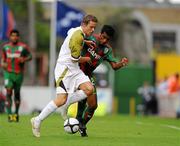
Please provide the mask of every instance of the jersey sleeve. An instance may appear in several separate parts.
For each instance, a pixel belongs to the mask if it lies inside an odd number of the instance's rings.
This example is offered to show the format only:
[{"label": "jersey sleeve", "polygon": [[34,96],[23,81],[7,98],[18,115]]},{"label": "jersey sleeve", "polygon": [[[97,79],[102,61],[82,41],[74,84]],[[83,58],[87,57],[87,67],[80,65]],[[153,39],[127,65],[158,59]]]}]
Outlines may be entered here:
[{"label": "jersey sleeve", "polygon": [[27,57],[32,58],[32,55],[28,46],[28,45],[25,44],[23,45],[24,49],[22,53],[23,58],[24,57]]},{"label": "jersey sleeve", "polygon": [[1,58],[4,62],[5,61],[7,56],[6,57],[5,47],[3,45],[1,52],[0,51]]},{"label": "jersey sleeve", "polygon": [[76,61],[79,60],[81,52],[81,50],[83,46],[84,37],[82,32],[83,31],[79,30],[75,32],[74,33],[71,38],[69,43],[69,47],[71,51],[71,56],[72,60]]},{"label": "jersey sleeve", "polygon": [[106,57],[105,58],[106,61],[111,62],[118,62],[119,60],[113,56],[112,49],[113,48],[109,48],[109,52],[108,50]]}]

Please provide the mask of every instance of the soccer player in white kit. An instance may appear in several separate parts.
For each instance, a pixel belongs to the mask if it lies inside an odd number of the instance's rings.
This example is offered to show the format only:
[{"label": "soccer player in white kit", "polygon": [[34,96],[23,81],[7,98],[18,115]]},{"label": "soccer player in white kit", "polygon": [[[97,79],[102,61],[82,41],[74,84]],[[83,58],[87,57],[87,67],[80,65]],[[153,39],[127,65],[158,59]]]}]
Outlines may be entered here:
[{"label": "soccer player in white kit", "polygon": [[32,132],[35,137],[40,137],[40,130],[41,122],[57,109],[57,108],[62,106],[66,103],[68,95],[72,97],[70,98],[76,97],[74,102],[81,100],[93,94],[93,92],[94,88],[89,79],[82,71],[79,67],[79,63],[85,62],[89,62],[91,61],[90,57],[81,57],[81,50],[83,47],[84,42],[84,38],[91,35],[94,31],[98,21],[96,17],[92,15],[86,15],[83,19],[80,27],[70,29],[68,32],[68,36],[65,39],[61,47],[57,61],[55,69],[56,91],[56,98],[48,103],[39,115],[31,119],[32,128]]}]

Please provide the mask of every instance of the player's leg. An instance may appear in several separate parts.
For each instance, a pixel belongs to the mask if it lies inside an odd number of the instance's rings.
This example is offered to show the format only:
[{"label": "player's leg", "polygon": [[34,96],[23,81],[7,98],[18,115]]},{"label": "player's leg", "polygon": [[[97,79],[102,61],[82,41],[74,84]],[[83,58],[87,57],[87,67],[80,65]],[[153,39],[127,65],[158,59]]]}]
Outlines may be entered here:
[{"label": "player's leg", "polygon": [[82,120],[83,124],[85,124],[86,125],[93,116],[95,111],[97,108],[97,95],[95,94],[92,95],[87,98],[87,106],[83,114]]},{"label": "player's leg", "polygon": [[15,80],[14,89],[14,99],[15,107],[15,111],[13,115],[13,118],[15,122],[19,122],[19,109],[21,101],[20,92],[21,87],[23,80],[23,74],[17,74],[15,79],[13,80]]},{"label": "player's leg", "polygon": [[63,81],[67,78],[65,76],[67,73],[67,68],[64,66],[56,65],[55,71],[56,87],[56,98],[48,103],[38,116],[34,117],[31,119],[32,129],[33,135],[36,137],[40,137],[40,130],[41,122],[48,117],[51,113],[55,112],[56,109],[64,104],[66,104],[65,103],[67,99],[68,93],[65,87],[66,83],[66,82]]},{"label": "player's leg", "polygon": [[[68,72],[68,68],[65,66],[61,65],[57,65],[55,69],[56,88],[56,91],[57,97],[47,105],[37,117],[31,119],[33,135],[37,137],[40,137],[40,128],[41,122],[57,109],[57,108],[62,106],[66,103],[67,99],[68,93],[73,93],[76,88],[77,90],[77,79],[78,75],[75,74],[75,75],[70,72]],[[88,95],[84,94],[84,91],[80,90],[79,92],[83,94],[83,96],[87,96]]]},{"label": "player's leg", "polygon": [[85,99],[78,102],[77,112],[76,119],[78,119],[79,122],[82,123],[83,118],[82,117],[84,112],[86,108],[86,103],[87,99]]},{"label": "player's leg", "polygon": [[[93,94],[89,96],[88,97],[86,100],[82,101],[79,102],[78,105],[77,119],[79,120],[80,124],[80,129],[79,131],[82,137],[84,137],[88,136],[86,132],[86,125],[88,121],[92,118],[97,107],[97,98],[96,91],[95,82],[93,77],[90,77],[91,82],[94,87]],[[88,104],[86,103],[87,101],[88,103]]]},{"label": "player's leg", "polygon": [[80,127],[79,131],[82,137],[86,137],[88,136],[86,130],[87,130],[86,125],[93,116],[94,114],[95,109],[96,111],[97,105],[97,99],[96,94],[92,94],[94,95],[88,96],[87,100],[87,104],[86,109],[85,109],[82,117],[82,121],[80,121]]},{"label": "player's leg", "polygon": [[92,94],[93,92],[94,87],[92,85],[88,78],[87,79],[89,80],[83,80],[87,82],[81,82],[81,84],[79,86],[79,90],[78,90],[75,92],[71,94],[69,94],[68,98],[65,104],[61,107],[60,108],[61,116],[62,116],[64,120],[68,118],[67,115],[67,111],[69,106],[74,103],[82,100],[86,98]]},{"label": "player's leg", "polygon": [[93,94],[94,88],[92,84],[89,79],[89,77],[84,74],[80,69],[77,76],[76,74],[75,83],[74,86],[73,83],[71,78],[70,82],[71,80],[70,86],[69,88],[73,86],[74,90],[75,88],[76,90],[77,91],[71,94],[69,94],[66,104],[61,107],[60,112],[61,110],[61,114],[63,118],[63,119],[67,119],[67,110],[70,104],[80,101],[84,99]]},{"label": "player's leg", "polygon": [[55,112],[56,109],[61,106],[66,102],[67,98],[67,93],[60,93],[62,94],[57,94],[57,95],[56,99],[53,100],[48,103],[38,116],[31,119],[32,129],[33,135],[36,137],[40,137],[40,130],[41,122],[48,117],[51,113]]},{"label": "player's leg", "polygon": [[65,104],[59,108],[59,110],[63,119],[65,120],[69,117],[67,115],[68,107],[72,104],[78,101],[83,100],[84,100],[87,96],[83,90],[77,90],[75,93],[69,94],[67,100]]},{"label": "player's leg", "polygon": [[[92,97],[94,89],[94,87],[91,82],[87,82],[82,84],[79,86],[80,87],[78,88],[82,90],[86,93],[87,97],[88,98]],[[80,122],[80,126],[79,131],[82,137],[84,137],[88,136],[86,132],[86,128],[85,124],[81,123]]]},{"label": "player's leg", "polygon": [[5,71],[4,72],[4,83],[6,91],[6,99],[5,103],[6,109],[8,116],[8,121],[11,122],[13,121],[12,111],[11,107],[12,109],[12,97],[13,87],[13,83],[11,77],[12,76],[11,73],[9,73]]},{"label": "player's leg", "polygon": [[6,88],[6,99],[5,103],[6,109],[8,116],[8,121],[11,122],[13,121],[12,108],[11,110],[12,106],[12,88]]},{"label": "player's leg", "polygon": [[13,119],[15,122],[19,122],[19,109],[21,100],[20,99],[20,89],[16,90],[18,89],[14,90],[14,99],[15,107],[15,111],[13,115]]},{"label": "player's leg", "polygon": [[[33,135],[37,137],[40,137],[40,128],[41,122],[57,109],[57,108],[62,106],[66,103],[68,94],[64,94],[60,93],[62,94],[58,94],[56,99],[55,99],[48,104],[37,117],[31,119],[32,127]],[[76,91],[78,92],[78,98],[80,95],[84,98],[88,96],[87,95],[91,94],[89,90],[91,88],[87,87],[89,88],[85,90],[86,91],[80,90]],[[82,87],[84,85],[83,83]],[[74,99],[73,102],[75,102]],[[88,85],[87,83],[86,85]],[[92,90],[93,92],[93,89]]]},{"label": "player's leg", "polygon": [[82,116],[82,123],[86,125],[93,116],[94,114],[95,109],[96,111],[97,105],[97,96],[96,91],[97,93],[95,83],[95,79],[92,75],[92,77],[90,77],[91,82],[94,87],[94,90],[92,95],[87,98],[87,102],[86,106],[87,105],[84,110]]},{"label": "player's leg", "polygon": [[[87,107],[86,105],[88,105],[86,103],[87,99],[83,100],[82,100],[78,102],[78,106],[77,115],[76,117],[79,121],[80,122],[82,123],[83,117],[84,112]],[[89,77],[93,86],[94,86],[94,90],[93,94],[97,94],[96,93],[95,80],[93,76],[91,77]],[[92,99],[96,99],[93,101],[95,102],[91,104],[95,104],[91,106],[94,107],[95,107],[96,110],[97,106],[97,99],[94,98],[97,98],[95,97]],[[95,96],[97,95],[93,95]]]}]

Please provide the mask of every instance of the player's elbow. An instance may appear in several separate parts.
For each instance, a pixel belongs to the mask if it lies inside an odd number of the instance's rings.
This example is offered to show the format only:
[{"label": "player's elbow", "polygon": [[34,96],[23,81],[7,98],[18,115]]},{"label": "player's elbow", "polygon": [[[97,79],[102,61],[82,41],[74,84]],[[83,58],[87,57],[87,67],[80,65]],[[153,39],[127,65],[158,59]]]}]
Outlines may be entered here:
[{"label": "player's elbow", "polygon": [[77,61],[78,63],[81,57],[79,56],[80,57],[75,57],[71,56],[71,58],[72,62],[76,63]]},{"label": "player's elbow", "polygon": [[29,56],[29,61],[32,60],[32,55]]},{"label": "player's elbow", "polygon": [[114,71],[118,70],[118,67],[114,64],[113,63],[112,68]]}]

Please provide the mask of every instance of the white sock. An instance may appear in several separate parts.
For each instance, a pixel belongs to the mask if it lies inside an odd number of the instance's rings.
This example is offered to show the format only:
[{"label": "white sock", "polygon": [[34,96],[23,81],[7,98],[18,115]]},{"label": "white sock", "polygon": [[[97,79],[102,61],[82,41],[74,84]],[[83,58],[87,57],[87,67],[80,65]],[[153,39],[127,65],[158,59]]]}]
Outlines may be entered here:
[{"label": "white sock", "polygon": [[69,95],[68,96],[67,100],[65,104],[59,108],[61,113],[61,115],[64,120],[68,118],[67,115],[67,110],[70,105],[74,103],[82,100],[86,98],[87,96],[84,92],[83,90],[77,90],[77,91]]},{"label": "white sock", "polygon": [[87,96],[83,90],[77,90],[76,92],[71,94],[67,97],[70,99],[66,101],[70,102],[68,104],[70,105],[74,103],[82,100],[86,98],[87,98]]},{"label": "white sock", "polygon": [[36,118],[36,120],[41,121],[45,119],[46,118],[58,108],[54,102],[55,101],[50,101],[46,106]]}]

